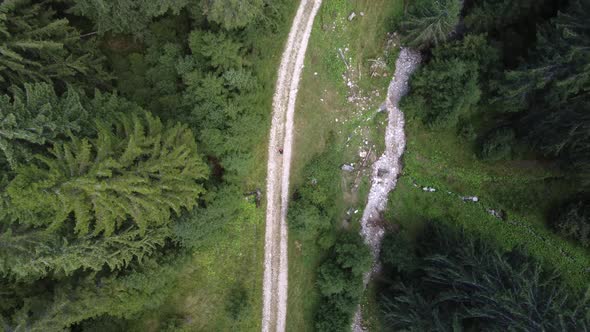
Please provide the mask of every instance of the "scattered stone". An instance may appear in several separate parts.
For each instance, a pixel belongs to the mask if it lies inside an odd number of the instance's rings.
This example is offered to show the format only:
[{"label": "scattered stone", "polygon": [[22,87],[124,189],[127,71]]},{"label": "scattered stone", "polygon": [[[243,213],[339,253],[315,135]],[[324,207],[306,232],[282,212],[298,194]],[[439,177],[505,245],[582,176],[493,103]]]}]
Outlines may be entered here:
[{"label": "scattered stone", "polygon": [[368,152],[364,150],[361,150],[359,153],[359,157],[361,158],[365,158],[367,156]]},{"label": "scattered stone", "polygon": [[343,171],[348,172],[352,172],[354,171],[354,167],[350,165],[346,164],[344,164],[341,168]]},{"label": "scattered stone", "polygon": [[476,196],[464,196],[460,198],[465,202],[478,202],[479,200],[480,199]]},{"label": "scattered stone", "polygon": [[357,13],[353,12],[348,16],[348,21],[352,21],[356,16],[356,14]]},{"label": "scattered stone", "polygon": [[426,192],[436,192],[436,189],[432,187],[423,187],[422,190]]},{"label": "scattered stone", "polygon": [[319,74],[316,72],[314,72],[314,76],[317,76]]},{"label": "scattered stone", "polygon": [[379,168],[377,174],[378,177],[382,177],[387,174],[389,174],[389,170],[381,168]]},{"label": "scattered stone", "polygon": [[494,217],[500,219],[504,220],[505,216],[505,213],[503,211],[499,211],[492,209],[487,209],[487,212]]},{"label": "scattered stone", "polygon": [[363,12],[361,12],[359,13],[361,17],[364,17],[365,13]]}]

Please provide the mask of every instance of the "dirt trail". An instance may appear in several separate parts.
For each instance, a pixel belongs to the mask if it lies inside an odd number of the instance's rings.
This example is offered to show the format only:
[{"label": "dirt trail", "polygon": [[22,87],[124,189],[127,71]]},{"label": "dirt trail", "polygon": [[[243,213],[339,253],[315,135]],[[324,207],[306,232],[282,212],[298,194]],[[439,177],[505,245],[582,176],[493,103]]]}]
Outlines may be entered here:
[{"label": "dirt trail", "polygon": [[[404,130],[405,123],[403,114],[398,105],[402,97],[407,93],[409,78],[420,62],[420,53],[403,47],[398,57],[394,76],[390,84],[385,104],[388,115],[388,123],[385,135],[385,153],[374,163],[372,173],[372,182],[367,203],[361,221],[361,234],[372,251],[374,261],[373,270],[365,275],[364,283],[367,284],[371,275],[379,270],[379,265],[377,261],[384,232],[383,228],[376,222],[380,217],[380,213],[384,211],[387,203],[389,194],[395,187],[402,168],[401,159],[405,149],[406,141]],[[363,332],[360,306],[355,315],[352,330],[356,332]]]},{"label": "dirt trail", "polygon": [[[293,134],[293,121],[297,94],[306,51],[314,19],[321,4],[321,0],[302,0],[295,17],[281,61],[273,103],[273,114],[269,141],[267,179],[267,202],[264,264],[262,332],[272,331],[285,332],[286,322],[288,270],[287,251],[288,246],[286,217],[289,194],[289,181]],[[283,154],[278,153],[279,149],[283,149]]]}]

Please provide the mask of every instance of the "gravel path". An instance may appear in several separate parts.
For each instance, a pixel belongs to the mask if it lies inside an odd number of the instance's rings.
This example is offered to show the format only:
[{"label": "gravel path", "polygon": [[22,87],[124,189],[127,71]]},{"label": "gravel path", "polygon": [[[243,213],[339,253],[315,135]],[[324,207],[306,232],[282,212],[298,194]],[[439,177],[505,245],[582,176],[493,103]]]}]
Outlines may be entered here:
[{"label": "gravel path", "polygon": [[[403,47],[396,62],[395,73],[388,90],[388,94],[385,104],[388,114],[388,123],[385,136],[385,153],[374,163],[372,173],[372,182],[367,203],[361,221],[361,234],[370,248],[373,255],[374,263],[372,271],[366,274],[364,281],[366,286],[372,274],[378,271],[380,267],[377,261],[380,252],[381,242],[384,235],[384,231],[377,221],[380,215],[385,209],[390,191],[396,187],[397,179],[402,169],[401,158],[405,149],[406,141],[404,130],[404,116],[398,106],[400,99],[408,92],[408,80],[420,62],[420,53]],[[352,330],[356,332],[363,332],[360,306],[355,315]]]},{"label": "gravel path", "polygon": [[[289,194],[289,180],[293,133],[293,121],[297,94],[309,38],[315,17],[321,4],[321,0],[301,0],[297,13],[294,20],[282,58],[279,70],[273,102],[273,114],[269,141],[267,179],[267,200],[264,267],[262,328],[263,332],[272,331],[283,332],[286,327],[288,270],[287,251],[288,246],[286,217]],[[278,153],[279,149],[283,149],[283,154]]]}]

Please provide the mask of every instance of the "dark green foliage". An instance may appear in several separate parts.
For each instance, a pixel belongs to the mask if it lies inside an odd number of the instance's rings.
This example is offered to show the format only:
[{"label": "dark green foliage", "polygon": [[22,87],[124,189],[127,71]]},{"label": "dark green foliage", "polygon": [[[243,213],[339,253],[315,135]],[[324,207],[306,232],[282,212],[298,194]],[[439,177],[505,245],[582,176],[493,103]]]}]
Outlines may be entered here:
[{"label": "dark green foliage", "polygon": [[[292,229],[300,231],[306,238],[313,239],[330,229],[335,222],[337,214],[337,208],[334,202],[334,197],[339,194],[340,190],[338,170],[339,165],[336,153],[333,151],[317,156],[304,168],[303,173],[305,181],[296,189],[295,198],[289,207],[288,216],[289,225]],[[333,139],[329,139],[328,144],[332,144]]]},{"label": "dark green foliage", "polygon": [[227,223],[245,213],[243,204],[244,200],[243,194],[236,187],[230,186],[225,186],[214,191],[208,192],[203,196],[203,200],[207,203],[206,208],[202,207],[197,207],[180,217],[178,221],[174,224],[172,228],[174,240],[182,247],[190,249],[197,249],[204,238],[211,233],[219,229]]},{"label": "dark green foliage", "polygon": [[0,95],[0,149],[3,154],[3,158],[9,163],[11,168],[15,169],[18,165],[30,163],[34,152],[44,148],[44,146],[62,141],[70,134],[85,131],[85,126],[89,124],[89,112],[81,105],[80,96],[71,86],[61,97],[57,96],[50,84],[38,83],[40,84],[24,84],[24,90],[13,86],[12,95]]},{"label": "dark green foliage", "polygon": [[227,301],[226,310],[231,317],[235,320],[239,319],[242,314],[249,304],[248,294],[246,290],[243,285],[238,285],[233,288]]},{"label": "dark green foliage", "polygon": [[52,157],[38,156],[44,166],[31,165],[17,169],[17,175],[7,189],[12,205],[20,223],[37,226],[57,227],[68,220],[71,213],[75,218],[75,232],[82,235],[90,233],[97,235],[103,232],[106,237],[123,226],[129,219],[143,231],[150,227],[169,223],[172,210],[178,215],[182,208],[192,209],[203,189],[197,182],[206,177],[207,171],[197,152],[192,132],[182,125],[164,126],[160,120],[144,112],[138,115],[117,116],[110,122],[98,123],[98,137],[92,140],[71,137],[71,142],[54,145],[51,151]]},{"label": "dark green foliage", "polygon": [[319,266],[317,284],[322,296],[319,310],[316,314],[316,321],[315,326],[318,331],[343,331],[349,329],[352,322],[352,317],[362,295],[363,287],[363,275],[370,269],[372,262],[372,257],[369,249],[363,241],[359,234],[352,232],[340,233],[327,259]]},{"label": "dark green foliage", "polygon": [[409,14],[407,14],[402,23],[403,37],[405,44],[411,47],[422,48],[440,44],[446,40],[454,30],[459,20],[459,16],[461,9],[461,2],[457,0],[422,0],[416,2],[410,9]]},{"label": "dark green foliage", "polygon": [[574,200],[562,206],[557,215],[553,225],[557,232],[564,237],[575,240],[585,247],[590,247],[590,205],[587,201],[581,200]]},{"label": "dark green foliage", "polygon": [[480,97],[480,92],[477,82],[478,75],[475,66],[471,63],[457,59],[445,60],[433,60],[424,68],[419,70],[411,84],[415,92],[405,99],[403,107],[411,114],[418,116],[426,124],[433,127],[439,126],[444,127],[451,127],[455,125],[460,115],[468,113],[476,105]]},{"label": "dark green foliage", "polygon": [[209,21],[218,23],[226,29],[232,29],[244,27],[258,17],[261,13],[264,2],[263,0],[201,0],[201,6]]},{"label": "dark green foliage", "polygon": [[11,0],[0,3],[0,92],[5,93],[8,87],[14,85],[21,86],[27,83],[37,82],[41,81],[58,84],[60,88],[64,88],[66,83],[74,84],[78,87],[94,88],[98,84],[109,78],[102,68],[102,57],[93,46],[93,42],[83,42],[79,32],[64,18],[59,19],[55,17],[55,11],[44,2],[40,3],[34,3],[29,0]]},{"label": "dark green foliage", "polygon": [[[244,191],[252,191],[252,171],[261,162],[251,154],[265,139],[271,86],[259,82],[259,59],[270,59],[265,53],[269,38],[259,36],[276,32],[287,18],[285,1],[202,1],[198,0],[140,1],[65,0],[45,1],[12,0],[0,4],[0,86],[0,119],[2,123],[0,164],[5,172],[0,176],[0,323],[1,329],[39,331],[128,329],[140,313],[160,307],[173,288],[186,263],[202,247],[205,238],[234,219],[255,215],[252,200],[244,200]],[[233,300],[228,299],[228,314],[239,321],[250,302],[243,288],[237,287]],[[108,55],[108,67],[118,75],[113,83],[120,96],[112,92],[101,67],[101,51]],[[158,328],[176,330],[186,323],[175,311]],[[206,154],[215,176],[207,180],[208,171],[199,153]],[[93,23],[97,31],[87,30]],[[48,84],[32,84],[40,80]]]},{"label": "dark green foliage", "polygon": [[481,149],[479,154],[480,158],[493,161],[510,159],[512,157],[513,149],[516,139],[514,129],[507,127],[503,127],[492,131],[486,136],[481,144]]},{"label": "dark green foliage", "polygon": [[587,330],[590,325],[589,311],[590,303],[585,295],[574,293],[563,285],[561,278],[550,269],[544,267],[518,249],[504,253],[482,241],[430,223],[417,242],[420,266],[419,271],[401,269],[401,279],[394,279],[384,298],[383,305],[384,314],[389,328],[397,330],[430,331],[464,330],[569,331]]},{"label": "dark green foliage", "polygon": [[144,258],[153,254],[164,245],[167,239],[171,237],[170,227],[165,226],[151,228],[144,232],[136,228],[129,228],[107,237],[86,236],[68,239],[62,234],[45,230],[29,232],[23,235],[14,234],[7,232],[0,237],[2,244],[0,248],[0,275],[26,281],[35,280],[45,277],[50,274],[57,276],[69,276],[81,269],[88,271],[100,271],[106,268],[112,271],[124,269],[135,260],[142,262]]},{"label": "dark green foliage", "polygon": [[30,294],[22,299],[22,305],[13,315],[4,317],[3,326],[9,330],[18,331],[24,330],[31,331],[60,331],[68,328],[78,322],[103,315],[107,315],[118,318],[130,318],[142,311],[155,308],[163,302],[169,289],[175,285],[176,281],[177,271],[183,265],[183,259],[171,257],[167,261],[153,261],[146,262],[144,267],[136,270],[132,273],[108,276],[92,275],[76,280],[66,280],[51,289],[35,294]]},{"label": "dark green foliage", "polygon": [[478,0],[473,2],[472,8],[470,8],[468,14],[465,19],[465,24],[470,30],[478,32],[484,32],[491,31],[495,29],[505,29],[514,24],[521,24],[538,16],[543,12],[549,1],[529,0],[521,0],[517,1],[505,0]]},{"label": "dark green foliage", "polygon": [[547,156],[559,158],[564,164],[571,166],[584,177],[588,177],[585,171],[590,165],[590,114],[589,110],[590,96],[590,32],[587,18],[590,13],[590,2],[584,0],[572,2],[566,11],[553,20],[551,25],[546,27],[539,36],[539,40],[534,54],[527,64],[516,70],[507,73],[504,83],[499,90],[501,100],[521,110],[525,110],[525,114],[522,118],[522,125],[528,129],[527,136],[530,143]]},{"label": "dark green foliage", "polygon": [[242,45],[224,33],[216,33],[199,30],[195,30],[190,34],[189,41],[189,45],[196,60],[211,67],[216,71],[223,72],[229,69],[233,69],[241,67],[243,60],[241,53]]},{"label": "dark green foliage", "polygon": [[160,0],[156,1],[144,0],[74,0],[75,4],[71,10],[75,14],[88,17],[94,22],[99,34],[103,34],[107,32],[120,33],[128,33],[142,38],[148,26],[155,18],[170,12],[177,16],[181,10],[190,3],[190,0]]},{"label": "dark green foliage", "polygon": [[481,96],[480,78],[489,76],[494,71],[494,67],[498,58],[497,52],[490,46],[482,35],[470,35],[460,41],[447,43],[433,49],[433,59],[418,71],[411,80],[412,92],[404,101],[404,109],[418,117],[426,124],[432,127],[447,128],[453,128],[461,116],[467,115],[476,109]]},{"label": "dark green foliage", "polygon": [[406,233],[401,233],[395,234],[387,233],[383,240],[380,257],[384,264],[394,267],[398,272],[405,271],[413,271],[413,270],[417,264],[416,261],[417,259],[411,241]]}]

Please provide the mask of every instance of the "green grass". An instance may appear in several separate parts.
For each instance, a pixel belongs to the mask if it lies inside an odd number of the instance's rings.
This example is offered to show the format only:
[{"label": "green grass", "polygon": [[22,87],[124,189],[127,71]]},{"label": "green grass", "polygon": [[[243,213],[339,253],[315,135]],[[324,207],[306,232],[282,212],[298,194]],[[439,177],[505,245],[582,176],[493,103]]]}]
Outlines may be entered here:
[{"label": "green grass", "polygon": [[[367,146],[374,146],[378,153],[383,150],[384,115],[376,115],[376,110],[383,101],[394,68],[390,66],[385,71],[386,76],[370,77],[370,60],[383,55],[387,34],[391,29],[393,19],[401,13],[403,1],[377,0],[324,0],[315,22],[309,45],[297,103],[295,118],[295,140],[291,176],[291,189],[307,180],[302,177],[303,168],[317,155],[333,149],[337,151],[342,162],[360,164],[361,160],[358,149],[367,139]],[[292,231],[289,236],[289,289],[287,331],[313,331],[314,316],[320,296],[315,287],[316,269],[326,254],[315,241],[305,241],[303,236]],[[341,174],[343,194],[335,198],[337,206],[341,206],[341,220],[345,218],[348,208],[359,209],[351,218],[353,231],[355,231],[364,206],[369,187],[366,177],[360,177],[358,190],[350,191],[351,183],[355,180],[357,173],[345,174],[337,167],[333,171]],[[350,50],[345,54],[350,60],[350,67],[354,69],[358,85],[365,93],[377,91],[379,96],[374,95],[363,110],[348,102],[348,88],[342,76],[346,70],[346,66],[339,56],[338,48]],[[335,136],[335,144],[328,146],[326,142],[331,131]],[[358,16],[351,22],[346,19],[353,10]],[[337,222],[336,228],[342,227],[343,223]],[[362,10],[364,17],[359,15]]]},{"label": "green grass", "polygon": [[[587,286],[587,276],[586,268],[590,267],[590,256],[586,250],[559,237],[549,230],[545,223],[548,209],[568,195],[573,187],[558,170],[534,161],[517,161],[489,163],[478,160],[453,132],[428,130],[415,120],[409,119],[407,126],[408,146],[404,158],[405,163],[404,174],[395,191],[391,194],[389,218],[412,230],[419,227],[425,219],[444,221],[463,228],[475,235],[484,237],[507,250],[520,245],[537,259],[557,268],[573,287],[582,288]],[[508,220],[503,221],[490,215],[486,209],[505,210]],[[458,195],[478,196],[481,200],[478,204],[462,202]],[[420,186],[430,186],[440,189],[432,194],[421,190]],[[564,258],[561,249],[572,258]]]}]

